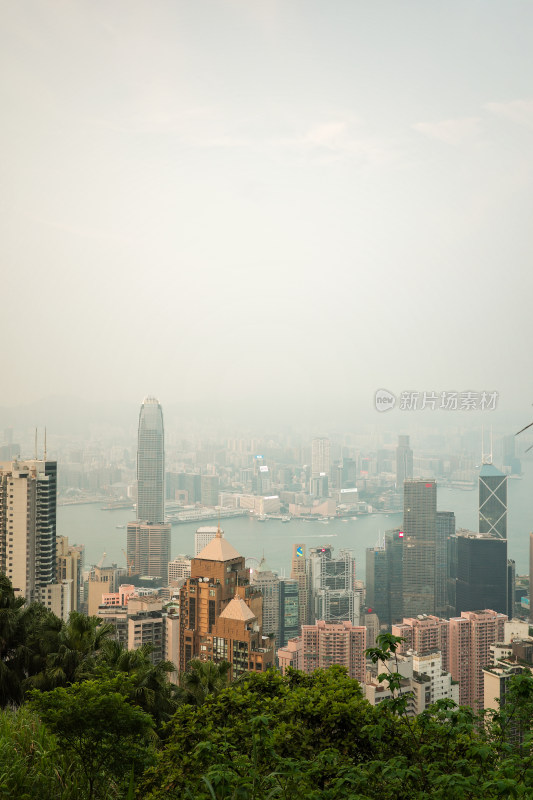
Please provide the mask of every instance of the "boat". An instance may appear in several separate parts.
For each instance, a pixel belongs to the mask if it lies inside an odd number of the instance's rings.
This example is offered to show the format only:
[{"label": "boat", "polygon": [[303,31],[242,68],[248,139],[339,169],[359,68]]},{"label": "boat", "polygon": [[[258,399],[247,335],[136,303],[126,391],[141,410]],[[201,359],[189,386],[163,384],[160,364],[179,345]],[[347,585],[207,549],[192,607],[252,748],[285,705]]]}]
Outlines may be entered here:
[{"label": "boat", "polygon": [[281,522],[283,523],[287,523],[291,521],[291,517],[289,516],[282,516],[281,518]]},{"label": "boat", "polygon": [[126,527],[126,525],[118,525],[114,527],[116,527],[116,529],[125,529]]},{"label": "boat", "polygon": [[258,516],[257,517],[257,521],[262,522],[264,522],[268,520],[268,516],[263,514]]}]

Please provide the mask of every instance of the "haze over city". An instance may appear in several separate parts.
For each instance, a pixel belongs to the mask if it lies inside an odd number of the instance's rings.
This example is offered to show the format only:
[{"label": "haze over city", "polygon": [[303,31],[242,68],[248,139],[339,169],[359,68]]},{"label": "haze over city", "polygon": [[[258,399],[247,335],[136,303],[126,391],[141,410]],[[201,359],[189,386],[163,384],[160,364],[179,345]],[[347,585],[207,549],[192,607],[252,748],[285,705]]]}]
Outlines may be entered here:
[{"label": "haze over city", "polygon": [[[6,376],[0,397],[1,424],[45,425],[58,401],[65,427],[82,428],[87,416],[108,420],[131,415],[147,392],[160,397],[169,415],[242,420],[279,426],[307,421],[314,431],[359,420],[383,425],[373,406],[375,391],[498,391],[502,425],[508,433],[529,421],[533,382],[528,366],[531,319],[530,233],[533,107],[530,36],[533,11],[529,4],[488,2],[255,2],[60,2],[2,3],[0,82],[4,115],[1,129],[3,309],[0,319]],[[396,409],[386,424],[404,431],[412,427]],[[455,414],[434,413],[429,424],[448,426]]]}]

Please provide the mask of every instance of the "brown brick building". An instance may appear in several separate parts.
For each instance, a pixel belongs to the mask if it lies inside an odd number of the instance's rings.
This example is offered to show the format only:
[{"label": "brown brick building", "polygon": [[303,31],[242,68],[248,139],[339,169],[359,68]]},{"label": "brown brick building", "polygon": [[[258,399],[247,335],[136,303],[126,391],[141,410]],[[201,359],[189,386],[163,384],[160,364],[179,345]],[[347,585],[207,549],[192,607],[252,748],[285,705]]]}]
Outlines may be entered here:
[{"label": "brown brick building", "polygon": [[250,583],[250,570],[245,567],[245,560],[223,536],[219,529],[214,539],[191,562],[191,576],[180,590],[180,643],[179,668],[183,672],[191,659],[211,660],[215,662],[226,660],[233,665],[232,676],[236,677],[246,671],[264,671],[273,665],[274,653],[274,643],[262,635],[262,593]]}]

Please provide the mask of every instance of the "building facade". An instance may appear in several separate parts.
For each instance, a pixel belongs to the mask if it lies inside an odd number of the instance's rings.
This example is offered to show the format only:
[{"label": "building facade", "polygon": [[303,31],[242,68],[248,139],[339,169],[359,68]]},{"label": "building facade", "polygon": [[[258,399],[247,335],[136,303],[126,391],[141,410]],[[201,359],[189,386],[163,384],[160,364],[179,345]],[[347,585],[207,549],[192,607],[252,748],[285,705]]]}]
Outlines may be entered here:
[{"label": "building facade", "polygon": [[273,665],[274,642],[262,632],[262,594],[250,581],[250,570],[245,567],[245,560],[231,544],[223,538],[221,530],[191,562],[191,575],[180,589],[179,597],[180,613],[180,670],[184,671],[192,659],[211,660],[217,662],[228,660],[232,666],[232,677],[237,677],[245,671],[263,671]]},{"label": "building facade", "polygon": [[34,459],[22,461],[0,462],[0,570],[9,578],[17,595],[25,597],[29,601],[39,601],[47,586],[56,582],[57,565],[56,544],[57,465],[52,461]]},{"label": "building facade", "polygon": [[160,524],[164,523],[165,475],[164,429],[162,408],[157,399],[152,397],[147,397],[142,403],[139,416],[138,433],[137,468],[137,520],[148,523]]},{"label": "building facade", "polygon": [[507,539],[507,476],[502,473],[492,464],[483,464],[479,477],[479,532],[502,539]]},{"label": "building facade", "polygon": [[436,543],[437,539],[436,522],[436,510],[437,488],[434,480],[404,481],[403,562],[403,616],[412,617],[421,614],[435,614],[436,575]]}]

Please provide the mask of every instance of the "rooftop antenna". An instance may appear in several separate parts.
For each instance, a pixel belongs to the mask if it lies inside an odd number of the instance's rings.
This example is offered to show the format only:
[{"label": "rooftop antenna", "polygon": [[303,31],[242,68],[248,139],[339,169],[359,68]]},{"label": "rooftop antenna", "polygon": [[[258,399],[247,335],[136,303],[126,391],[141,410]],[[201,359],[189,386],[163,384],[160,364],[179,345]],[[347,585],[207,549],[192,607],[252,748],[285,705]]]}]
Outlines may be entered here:
[{"label": "rooftop antenna", "polygon": [[34,455],[34,459],[37,460],[38,456],[38,430],[36,426],[35,431],[35,440]]},{"label": "rooftop antenna", "polygon": [[44,437],[44,461],[46,461],[47,455],[47,431],[45,426]]}]

